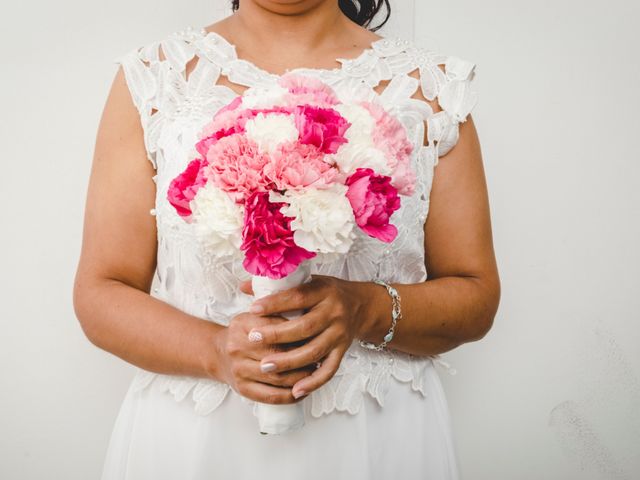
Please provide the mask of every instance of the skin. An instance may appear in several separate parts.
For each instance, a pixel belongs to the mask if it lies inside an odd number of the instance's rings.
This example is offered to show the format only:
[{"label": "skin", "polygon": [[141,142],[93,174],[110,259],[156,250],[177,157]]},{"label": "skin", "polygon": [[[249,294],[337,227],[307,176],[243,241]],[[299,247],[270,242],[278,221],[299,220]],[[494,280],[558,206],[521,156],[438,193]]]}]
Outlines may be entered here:
[{"label": "skin", "polygon": [[[100,120],[86,200],[82,247],[75,279],[73,295],[74,310],[89,341],[130,363],[150,371],[215,379],[229,384],[237,393],[264,403],[294,403],[331,379],[348,347],[357,338],[379,343],[390,326],[391,299],[384,288],[371,282],[355,282],[315,274],[308,284],[260,299],[254,305],[264,310],[238,313],[227,327],[186,313],[148,294],[156,267],[157,237],[155,218],[148,213],[155,203],[154,170],[146,157],[141,124],[120,68],[116,74]],[[431,355],[447,351],[467,342],[479,340],[490,330],[499,303],[500,285],[493,247],[488,197],[479,141],[471,115],[460,127],[459,141],[448,154],[440,158],[433,181],[429,215],[425,225],[425,263],[430,279],[420,284],[393,284],[401,295],[403,316],[389,347],[418,355]],[[237,48],[238,55],[277,75],[295,67],[332,68],[339,66],[335,58],[353,58],[380,36],[353,23],[340,12],[336,2],[327,0],[293,1],[243,0],[238,12],[206,28],[229,39]],[[300,308],[308,311],[296,321],[286,321],[279,313]],[[245,293],[252,293],[248,281],[240,286]],[[260,366],[273,363],[272,371],[263,372]],[[436,102],[430,102],[435,112],[441,110]],[[381,92],[388,82],[383,82],[375,90]],[[428,101],[418,91],[414,97]],[[187,65],[188,74],[196,63]]]}]

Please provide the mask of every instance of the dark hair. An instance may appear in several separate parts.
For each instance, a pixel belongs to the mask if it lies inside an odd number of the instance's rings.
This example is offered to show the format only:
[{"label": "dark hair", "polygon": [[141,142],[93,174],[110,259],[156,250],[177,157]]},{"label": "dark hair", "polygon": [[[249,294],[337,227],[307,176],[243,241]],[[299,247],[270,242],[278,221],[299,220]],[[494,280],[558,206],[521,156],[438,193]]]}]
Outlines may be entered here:
[{"label": "dark hair", "polygon": [[[390,9],[389,0],[338,0],[339,7],[346,16],[353,21],[361,26],[365,27],[374,32],[383,26],[387,21],[390,15]],[[384,4],[386,8],[386,15],[383,21],[377,26],[369,28],[370,23],[383,5]],[[232,0],[232,10],[235,11],[239,8],[239,0]]]}]

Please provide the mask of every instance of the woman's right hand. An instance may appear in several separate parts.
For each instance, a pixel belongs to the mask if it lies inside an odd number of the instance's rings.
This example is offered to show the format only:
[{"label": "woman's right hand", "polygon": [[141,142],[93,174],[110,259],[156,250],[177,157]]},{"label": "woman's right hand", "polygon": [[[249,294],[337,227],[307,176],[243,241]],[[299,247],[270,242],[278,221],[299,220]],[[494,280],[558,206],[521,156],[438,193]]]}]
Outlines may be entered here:
[{"label": "woman's right hand", "polygon": [[233,390],[245,397],[262,403],[275,404],[283,404],[294,403],[305,397],[294,398],[292,394],[292,386],[301,379],[311,374],[315,368],[311,366],[284,372],[261,372],[260,363],[263,357],[276,351],[285,351],[300,345],[286,346],[249,341],[249,332],[254,328],[290,321],[279,315],[269,316],[260,316],[243,311],[232,318],[227,328],[221,330],[217,338],[219,356],[216,360],[220,379],[230,385]]}]

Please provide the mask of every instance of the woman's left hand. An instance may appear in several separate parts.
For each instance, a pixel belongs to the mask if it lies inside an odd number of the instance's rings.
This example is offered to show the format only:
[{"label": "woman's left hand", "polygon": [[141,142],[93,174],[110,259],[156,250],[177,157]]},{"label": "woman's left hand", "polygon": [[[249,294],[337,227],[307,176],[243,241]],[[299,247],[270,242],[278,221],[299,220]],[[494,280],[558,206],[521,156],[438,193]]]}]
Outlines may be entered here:
[{"label": "woman's left hand", "polygon": [[[312,275],[311,281],[292,288],[271,294],[254,301],[248,312],[264,315],[275,315],[294,310],[304,309],[305,313],[294,320],[251,330],[249,339],[270,344],[284,344],[310,339],[300,346],[283,352],[271,353],[262,358],[260,366],[270,371],[281,372],[296,369],[321,362],[320,366],[310,375],[297,382],[292,389],[293,395],[297,398],[310,393],[331,379],[338,369],[343,356],[356,336],[361,330],[368,315],[372,283],[347,281],[335,277],[320,275]],[[241,289],[244,293],[252,294],[251,281],[247,280],[241,283]]]}]

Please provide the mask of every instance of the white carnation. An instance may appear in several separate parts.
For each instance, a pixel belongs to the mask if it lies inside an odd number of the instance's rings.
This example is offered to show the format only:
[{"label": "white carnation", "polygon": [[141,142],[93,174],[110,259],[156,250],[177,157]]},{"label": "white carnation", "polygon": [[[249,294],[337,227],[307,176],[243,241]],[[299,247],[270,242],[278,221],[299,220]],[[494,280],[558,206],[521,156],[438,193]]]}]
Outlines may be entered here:
[{"label": "white carnation", "polygon": [[340,170],[348,175],[354,173],[357,168],[372,168],[377,174],[384,175],[391,175],[392,171],[388,164],[387,158],[381,150],[374,146],[365,142],[351,143],[343,145],[335,154],[334,159]]},{"label": "white carnation", "polygon": [[237,255],[241,244],[241,236],[243,224],[243,216],[242,207],[236,204],[225,192],[208,182],[199,189],[190,204],[195,232],[205,248],[209,249],[218,256]]},{"label": "white carnation", "polygon": [[296,127],[293,116],[289,114],[271,113],[266,115],[260,111],[253,119],[247,121],[245,125],[246,134],[248,138],[256,143],[260,151],[271,153],[279,143],[289,141],[294,141],[298,139],[299,133]]},{"label": "white carnation", "polygon": [[271,108],[277,105],[282,105],[285,101],[285,97],[288,93],[288,89],[276,84],[268,87],[269,88],[259,87],[251,87],[245,90],[243,94],[242,103],[242,108]]},{"label": "white carnation", "polygon": [[269,198],[270,202],[286,202],[287,204],[280,209],[281,213],[289,217],[294,217],[290,224],[294,234],[294,240],[296,244],[310,251],[320,253],[346,253],[351,246],[355,237],[354,229],[355,219],[351,205],[346,195],[347,187],[342,184],[334,184],[326,189],[317,189],[309,188],[303,191],[290,190],[282,194],[272,191]]},{"label": "white carnation", "polygon": [[348,142],[342,144],[335,154],[334,159],[340,170],[349,175],[355,172],[356,168],[372,168],[376,173],[389,176],[392,172],[384,153],[373,144],[373,131],[375,127],[375,121],[367,109],[357,104],[341,104],[333,107],[352,124],[345,133]]},{"label": "white carnation", "polygon": [[370,143],[372,140],[372,133],[375,126],[375,121],[367,109],[359,105],[351,103],[344,103],[332,107],[336,110],[351,124],[345,133],[345,137],[351,142],[366,142]]}]

